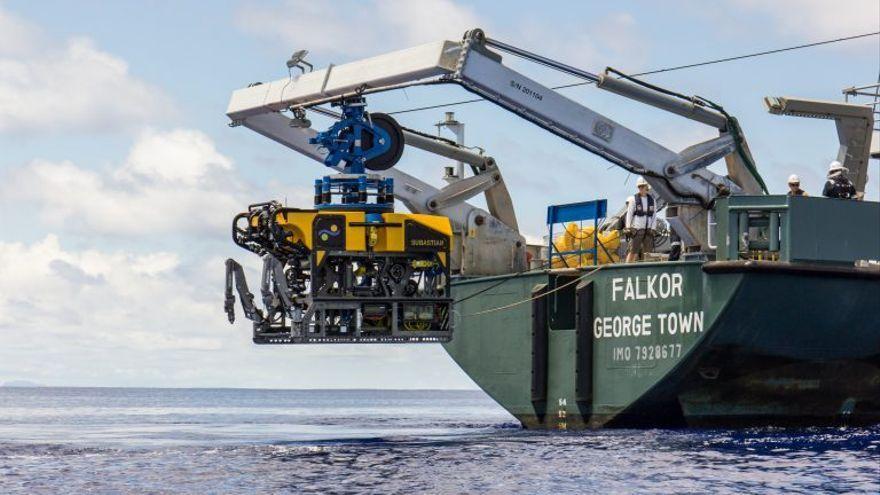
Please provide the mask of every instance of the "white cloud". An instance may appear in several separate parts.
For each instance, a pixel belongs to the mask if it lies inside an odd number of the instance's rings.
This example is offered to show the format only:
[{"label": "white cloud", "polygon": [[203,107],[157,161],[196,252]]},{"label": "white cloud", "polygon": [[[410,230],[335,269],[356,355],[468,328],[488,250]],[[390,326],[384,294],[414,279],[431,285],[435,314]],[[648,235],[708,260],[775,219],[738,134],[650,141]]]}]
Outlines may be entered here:
[{"label": "white cloud", "polygon": [[[439,346],[337,346],[279,347],[255,346],[249,342],[250,326],[239,310],[236,325],[229,325],[222,310],[223,258],[216,256],[183,264],[176,254],[164,250],[136,256],[123,250],[71,249],[52,234],[32,243],[0,242],[0,381],[26,379],[50,385],[264,387],[287,388],[374,386],[378,383],[391,388],[473,387]],[[353,380],[352,369],[370,368],[370,380]],[[406,370],[421,370],[415,376]]]},{"label": "white cloud", "polygon": [[520,46],[563,62],[593,72],[598,71],[609,65],[624,70],[631,70],[642,67],[646,59],[649,45],[640,32],[636,19],[628,13],[618,12],[595,19],[588,23],[563,23],[528,17],[519,23],[509,26],[501,26],[496,37],[503,40],[508,39]]},{"label": "white cloud", "polygon": [[77,346],[124,347],[148,351],[173,349],[200,350],[219,349],[223,341],[206,329],[206,322],[222,322],[219,306],[202,294],[198,277],[184,277],[175,270],[178,262],[176,254],[166,252],[156,252],[145,255],[135,255],[121,251],[101,251],[92,249],[77,251],[63,250],[57,235],[47,235],[43,240],[29,244],[0,242],[0,265],[4,268],[0,283],[0,334],[32,335],[52,339],[74,338]]},{"label": "white cloud", "polygon": [[877,31],[880,26],[880,3],[876,0],[850,0],[843,2],[828,0],[733,0],[741,8],[767,14],[782,33],[804,37],[810,39],[819,39],[872,32]]},{"label": "white cloud", "polygon": [[157,252],[137,257],[132,264],[132,269],[136,274],[154,276],[170,272],[179,266],[180,262],[179,256],[175,253],[163,252]]},{"label": "white cloud", "polygon": [[443,39],[459,40],[466,30],[484,26],[472,10],[449,0],[378,0],[376,4],[376,10],[384,21],[389,24],[391,31],[386,31],[382,34],[387,36],[388,32],[401,33],[404,41],[409,44],[423,43]]},{"label": "white cloud", "polygon": [[131,75],[125,60],[98,49],[90,38],[76,37],[61,41],[48,39],[38,27],[8,12],[0,6],[0,133],[26,134],[53,131],[72,133],[87,131],[109,131],[140,126],[148,122],[172,115],[174,111],[168,97],[157,88]]},{"label": "white cloud", "polygon": [[288,0],[278,5],[267,7],[262,4],[251,4],[239,10],[236,19],[240,28],[249,33],[274,40],[280,40],[288,45],[291,51],[302,48],[323,54],[354,56],[370,55],[441,39],[459,40],[466,30],[482,26],[472,9],[460,5],[450,0],[375,0],[364,2],[343,2],[330,6],[324,3],[301,0]]},{"label": "white cloud", "polygon": [[[287,45],[291,51],[301,48],[309,49],[317,57],[332,55],[349,59],[375,55],[441,39],[460,40],[466,30],[483,27],[489,36],[516,44],[575,66],[596,70],[617,61],[625,61],[624,68],[640,67],[646,59],[648,46],[633,15],[621,12],[606,15],[587,23],[546,20],[533,16],[523,16],[514,23],[496,26],[469,7],[450,0],[373,0],[366,2],[349,2],[330,11],[324,4],[295,0],[288,0],[278,5],[252,4],[240,10],[236,18],[238,26],[247,33]],[[369,19],[369,29],[351,29],[364,23],[364,19]],[[518,59],[510,57],[508,62],[520,67]]]},{"label": "white cloud", "polygon": [[[0,187],[0,196],[10,202],[30,202],[39,209],[43,223],[50,227],[83,232],[129,236],[150,236],[168,232],[226,235],[232,216],[243,209],[258,193],[234,173],[232,161],[217,150],[209,137],[200,131],[179,129],[166,132],[145,130],[134,144],[125,161],[115,169],[98,171],[79,166],[69,161],[55,162],[35,160],[22,167],[10,171]],[[292,190],[307,197],[304,188]]]},{"label": "white cloud", "polygon": [[181,183],[190,186],[198,183],[214,170],[232,170],[232,161],[217,151],[211,139],[202,132],[188,129],[179,129],[168,132],[159,132],[149,129],[144,131],[129,153],[125,164],[118,175],[122,179],[136,180],[140,178],[158,182]]},{"label": "white cloud", "polygon": [[37,27],[4,11],[0,4],[0,56],[17,55],[23,55],[44,42]]}]

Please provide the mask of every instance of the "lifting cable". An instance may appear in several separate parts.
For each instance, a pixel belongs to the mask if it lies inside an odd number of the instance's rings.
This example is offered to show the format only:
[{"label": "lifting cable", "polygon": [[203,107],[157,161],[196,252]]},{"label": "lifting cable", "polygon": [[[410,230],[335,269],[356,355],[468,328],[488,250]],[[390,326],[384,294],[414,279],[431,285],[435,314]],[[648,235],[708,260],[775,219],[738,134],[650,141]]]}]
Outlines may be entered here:
[{"label": "lifting cable", "polygon": [[510,309],[517,306],[540,299],[544,297],[559,291],[580,281],[591,275],[601,268],[601,265],[587,272],[583,275],[572,280],[551,290],[532,297],[502,306],[489,309],[466,315],[460,315],[461,318],[477,316],[492,313],[499,311]]},{"label": "lifting cable", "polygon": [[[477,316],[496,312],[509,309],[529,302],[534,301],[556,292],[584,279],[600,269],[601,265],[587,272],[583,275],[575,279],[544,293],[506,305],[476,312],[471,314],[458,316],[462,318]],[[454,301],[453,304],[458,304],[482,294],[499,286],[514,278],[539,270],[543,270],[547,264],[542,264],[541,266],[527,270],[520,271],[504,277],[503,279],[487,287],[465,297]],[[608,255],[611,256],[600,240],[600,244]]]},{"label": "lifting cable", "polygon": [[[764,51],[688,64],[657,69],[631,74],[632,77],[637,77],[700,67],[768,55],[841,42],[864,38],[872,36],[880,35],[880,31],[826,40]],[[486,101],[482,98],[471,99],[401,110],[387,113],[391,115],[415,112],[460,105]],[[590,80],[550,87],[554,90],[593,84]]]},{"label": "lifting cable", "polygon": [[[459,304],[498,287],[511,280],[530,273],[551,268],[548,260],[537,267],[517,272],[503,276],[503,278],[497,282],[476,292],[459,299],[453,301],[453,305]],[[605,246],[603,241],[599,240],[599,244],[610,259],[612,256]],[[620,238],[620,234],[618,233],[616,238],[609,239],[609,242]]]},{"label": "lifting cable", "polygon": [[506,275],[500,280],[494,284],[491,285],[474,293],[457,300],[453,301],[453,304],[458,304],[473,298],[497,287],[511,280],[520,276],[528,274],[532,272],[541,271],[546,269],[549,263],[542,263],[540,266]]}]

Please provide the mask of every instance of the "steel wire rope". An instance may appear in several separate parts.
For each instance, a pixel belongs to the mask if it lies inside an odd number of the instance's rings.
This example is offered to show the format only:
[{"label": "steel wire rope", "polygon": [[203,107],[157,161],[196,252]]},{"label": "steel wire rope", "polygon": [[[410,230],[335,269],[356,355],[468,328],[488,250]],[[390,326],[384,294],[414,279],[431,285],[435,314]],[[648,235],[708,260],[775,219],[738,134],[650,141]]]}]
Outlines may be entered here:
[{"label": "steel wire rope", "polygon": [[580,281],[599,270],[602,266],[598,266],[581,276],[575,279],[546,292],[544,292],[538,295],[509,304],[489,309],[466,315],[460,315],[459,318],[463,318],[482,315],[509,309],[529,302],[534,301],[559,291],[575,283]]},{"label": "steel wire rope", "polygon": [[[523,275],[542,270],[548,269],[552,269],[552,267],[548,261],[537,267],[517,272],[503,276],[504,278],[493,284],[474,293],[453,301],[453,305],[455,305],[473,298],[500,286],[509,281]],[[604,242],[600,240],[599,243],[605,253],[611,258],[611,254],[607,249]],[[609,243],[621,237],[619,231],[616,238],[608,239]]]},{"label": "steel wire rope", "polygon": [[[675,71],[688,69],[746,59],[791,51],[858,39],[873,36],[880,35],[880,31],[867,33],[826,40],[757,52],[681,65],[645,71],[629,75],[635,77]],[[486,101],[482,98],[471,99],[395,111],[386,113],[392,115],[415,112]],[[593,84],[593,81],[583,81],[550,87],[554,90]]]},{"label": "steel wire rope", "polygon": [[508,281],[523,275],[538,271],[543,270],[548,268],[549,263],[543,263],[537,267],[519,271],[511,274],[504,275],[503,279],[491,285],[472,294],[470,294],[460,299],[453,301],[453,305],[461,303],[491,290],[507,282]]},{"label": "steel wire rope", "polygon": [[[460,315],[459,318],[475,316],[494,312],[509,309],[525,303],[539,299],[545,296],[556,292],[585,278],[601,268],[601,266],[597,266],[582,276],[561,286],[559,286],[550,291],[513,303],[507,305],[489,309],[466,315]],[[501,285],[512,279],[530,272],[543,269],[545,265],[541,264],[543,266],[518,272],[507,276],[498,282],[475,293],[469,295],[461,299],[453,301],[454,305],[482,294]],[[604,242],[599,241],[609,258],[610,254],[604,246]],[[617,238],[621,238],[619,233]]]}]

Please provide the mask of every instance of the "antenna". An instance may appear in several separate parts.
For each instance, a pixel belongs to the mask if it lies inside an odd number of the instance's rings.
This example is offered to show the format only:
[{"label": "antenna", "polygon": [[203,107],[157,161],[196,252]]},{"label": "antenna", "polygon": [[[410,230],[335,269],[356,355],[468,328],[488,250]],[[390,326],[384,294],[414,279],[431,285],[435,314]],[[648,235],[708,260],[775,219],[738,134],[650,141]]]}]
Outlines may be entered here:
[{"label": "antenna", "polygon": [[309,63],[304,60],[308,54],[308,50],[301,49],[303,50],[298,50],[293,53],[286,63],[287,68],[291,69],[295,67],[300,69],[303,74],[307,72],[305,67],[308,67],[308,72],[313,71],[313,65]]}]

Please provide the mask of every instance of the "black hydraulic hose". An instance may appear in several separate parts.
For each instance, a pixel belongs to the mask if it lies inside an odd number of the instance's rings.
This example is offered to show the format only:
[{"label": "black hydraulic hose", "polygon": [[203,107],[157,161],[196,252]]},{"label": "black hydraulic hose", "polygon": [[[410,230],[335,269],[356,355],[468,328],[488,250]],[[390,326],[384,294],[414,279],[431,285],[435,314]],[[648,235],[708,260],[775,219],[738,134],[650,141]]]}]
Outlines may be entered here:
[{"label": "black hydraulic hose", "polygon": [[689,101],[700,106],[706,106],[705,102],[695,99],[698,97],[691,97],[673,91],[638,79],[611,67],[606,67],[606,71],[617,75],[621,78],[652,90],[674,97]]},{"label": "black hydraulic hose", "polygon": [[728,130],[733,136],[737,151],[749,171],[758,183],[765,194],[769,194],[769,191],[762,177],[758,171],[756,166],[749,155],[745,153],[742,143],[744,139],[742,133],[741,128],[737,119],[726,112],[722,106],[702,97],[696,97],[708,104],[712,108],[724,115],[728,122]]},{"label": "black hydraulic hose", "polygon": [[752,160],[745,152],[742,146],[743,136],[742,131],[737,119],[724,110],[722,106],[706,98],[699,96],[689,96],[666,89],[638,79],[628,75],[611,67],[607,67],[605,71],[613,73],[626,80],[658,92],[687,101],[702,107],[707,107],[717,111],[723,115],[727,121],[727,130],[734,138],[737,152],[751,174],[761,187],[765,194],[769,194],[768,189],[756,166]]}]

